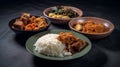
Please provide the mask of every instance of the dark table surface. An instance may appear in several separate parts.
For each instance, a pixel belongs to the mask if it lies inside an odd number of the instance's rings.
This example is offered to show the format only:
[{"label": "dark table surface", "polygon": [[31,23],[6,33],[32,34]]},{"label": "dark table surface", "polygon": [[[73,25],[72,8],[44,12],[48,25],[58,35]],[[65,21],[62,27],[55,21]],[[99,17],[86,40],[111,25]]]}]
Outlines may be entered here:
[{"label": "dark table surface", "polygon": [[[51,67],[58,67],[56,66],[65,67],[120,67],[120,46],[119,42],[120,36],[120,10],[117,3],[115,3],[111,1],[111,3],[104,2],[103,0],[94,1],[88,1],[87,3],[87,0],[83,1],[78,0],[74,1],[64,0],[66,1],[57,0],[53,2],[50,0],[50,2],[35,0],[34,2],[33,0],[27,1],[20,0],[14,1],[12,0],[10,1],[5,0],[1,2],[0,7],[0,67],[42,67],[42,66],[46,67],[50,66]],[[33,15],[43,15],[42,13],[44,9],[51,6],[55,6],[56,5],[70,5],[81,9],[82,10],[84,15],[82,16],[92,16],[97,17],[104,18],[110,21],[115,25],[115,29],[111,35],[105,38],[98,40],[91,40],[92,42],[92,48],[90,52],[84,56],[75,60],[69,61],[58,62],[48,61],[41,59],[38,58],[30,54],[25,48],[25,44],[26,40],[30,37],[28,37],[17,35],[9,28],[8,23],[10,20],[21,15],[21,13],[26,12],[28,12],[32,14]],[[50,30],[57,29],[66,29],[70,30],[68,26],[57,26],[52,24],[49,28]],[[98,2],[100,1],[100,3]]]}]

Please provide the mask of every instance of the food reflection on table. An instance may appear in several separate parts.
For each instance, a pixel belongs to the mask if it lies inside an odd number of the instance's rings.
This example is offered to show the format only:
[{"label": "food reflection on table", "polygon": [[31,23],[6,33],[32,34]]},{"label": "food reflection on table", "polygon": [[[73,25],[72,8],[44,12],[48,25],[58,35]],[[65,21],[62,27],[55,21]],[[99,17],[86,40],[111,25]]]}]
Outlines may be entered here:
[{"label": "food reflection on table", "polygon": [[49,56],[59,57],[63,57],[70,56],[76,53],[82,51],[80,50],[84,49],[87,44],[87,42],[86,41],[81,39],[77,37],[71,32],[61,32],[58,34],[52,34],[52,33],[44,35],[37,40],[34,45],[35,49],[34,50],[39,54],[41,54]]}]

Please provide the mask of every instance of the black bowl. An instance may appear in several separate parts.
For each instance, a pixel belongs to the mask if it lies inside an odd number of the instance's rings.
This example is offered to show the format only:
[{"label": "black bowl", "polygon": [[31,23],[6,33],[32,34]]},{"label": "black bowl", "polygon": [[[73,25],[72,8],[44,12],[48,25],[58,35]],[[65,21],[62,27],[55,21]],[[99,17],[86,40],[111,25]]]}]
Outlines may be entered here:
[{"label": "black bowl", "polygon": [[[21,18],[19,17],[15,18],[11,20],[10,19],[9,26],[11,30],[12,30],[17,34],[28,34],[26,35],[31,34],[33,34],[44,31],[48,29],[51,23],[51,22],[47,17],[43,16],[40,17],[46,18],[45,19],[48,25],[46,28],[44,28],[37,30],[30,30],[28,31],[22,30],[15,28],[12,27],[14,22],[15,22],[16,19]],[[36,16],[34,17],[38,17],[40,16]]]}]

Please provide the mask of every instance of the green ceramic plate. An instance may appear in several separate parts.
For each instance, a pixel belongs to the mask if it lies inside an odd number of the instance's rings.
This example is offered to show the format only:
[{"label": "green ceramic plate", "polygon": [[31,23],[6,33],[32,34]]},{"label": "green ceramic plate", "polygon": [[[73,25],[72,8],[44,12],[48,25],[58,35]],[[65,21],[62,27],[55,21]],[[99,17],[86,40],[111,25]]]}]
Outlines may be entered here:
[{"label": "green ceramic plate", "polygon": [[[26,49],[31,53],[36,56],[44,59],[53,60],[69,60],[78,58],[86,54],[90,51],[91,47],[91,43],[89,39],[85,36],[79,33],[74,32],[69,30],[47,30],[49,31],[45,31],[32,36],[27,40],[26,45]],[[72,55],[73,56],[62,57],[64,58],[52,57],[41,54],[39,54],[35,53],[35,51],[33,45],[37,40],[38,38],[46,34],[50,33],[54,33],[59,34],[59,32],[71,32],[76,36],[83,40],[87,41],[88,43],[88,45],[83,49],[79,52]]]}]

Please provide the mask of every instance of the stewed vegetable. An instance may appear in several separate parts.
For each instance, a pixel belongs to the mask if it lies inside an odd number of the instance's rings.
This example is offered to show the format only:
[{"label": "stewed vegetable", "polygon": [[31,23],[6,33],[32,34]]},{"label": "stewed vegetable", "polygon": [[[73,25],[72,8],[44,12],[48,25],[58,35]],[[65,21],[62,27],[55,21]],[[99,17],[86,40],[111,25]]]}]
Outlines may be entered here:
[{"label": "stewed vegetable", "polygon": [[69,18],[73,18],[78,16],[78,14],[70,8],[68,8],[60,6],[56,6],[54,10],[49,11],[49,17],[56,18],[64,18],[68,19]]}]

